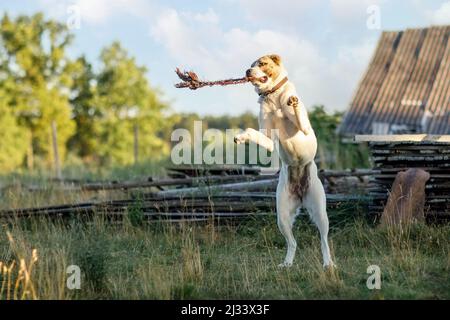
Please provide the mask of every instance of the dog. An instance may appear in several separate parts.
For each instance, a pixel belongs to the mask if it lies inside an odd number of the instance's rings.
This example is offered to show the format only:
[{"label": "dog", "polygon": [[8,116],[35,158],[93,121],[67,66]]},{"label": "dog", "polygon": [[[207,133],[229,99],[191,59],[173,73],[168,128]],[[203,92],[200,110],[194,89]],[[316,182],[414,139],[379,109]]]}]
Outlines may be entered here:
[{"label": "dog", "polygon": [[259,116],[259,131],[249,127],[243,132],[234,137],[235,143],[240,144],[251,141],[273,152],[275,147],[281,159],[281,166],[276,193],[277,224],[287,243],[287,252],[283,263],[278,266],[283,267],[290,267],[293,262],[297,246],[292,230],[299,207],[305,208],[320,231],[321,247],[324,268],[334,267],[330,252],[328,241],[329,222],[326,210],[326,198],[324,188],[318,176],[317,169],[314,159],[317,149],[317,139],[308,117],[307,111],[299,98],[293,83],[288,80],[287,73],[279,55],[274,54],[264,56],[255,61],[246,72],[246,77],[250,80],[259,96],[260,111]]}]

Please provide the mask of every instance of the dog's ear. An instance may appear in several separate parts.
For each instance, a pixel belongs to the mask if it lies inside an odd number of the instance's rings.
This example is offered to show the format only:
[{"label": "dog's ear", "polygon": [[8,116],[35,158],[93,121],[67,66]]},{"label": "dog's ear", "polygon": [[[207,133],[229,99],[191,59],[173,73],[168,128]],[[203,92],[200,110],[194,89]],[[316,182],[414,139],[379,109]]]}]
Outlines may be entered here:
[{"label": "dog's ear", "polygon": [[276,54],[271,54],[273,55],[269,55],[269,58],[274,61],[275,64],[280,65],[281,61],[281,57],[280,56]]}]

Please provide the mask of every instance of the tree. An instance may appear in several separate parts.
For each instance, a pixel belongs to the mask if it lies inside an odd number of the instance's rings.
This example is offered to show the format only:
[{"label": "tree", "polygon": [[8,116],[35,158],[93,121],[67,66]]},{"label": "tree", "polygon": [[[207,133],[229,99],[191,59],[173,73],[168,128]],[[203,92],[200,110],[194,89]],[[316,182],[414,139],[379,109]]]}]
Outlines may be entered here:
[{"label": "tree", "polygon": [[258,126],[258,120],[256,116],[251,112],[247,111],[240,115],[236,116],[222,115],[224,116],[206,116],[202,119],[207,123],[207,128],[214,128],[222,130],[232,129],[236,129],[257,128]]},{"label": "tree", "polygon": [[141,158],[150,157],[157,158],[168,154],[169,146],[162,138],[164,130],[171,125],[164,118],[167,106],[159,100],[159,92],[151,88],[146,77],[147,71],[145,67],[137,65],[134,57],[129,57],[127,52],[117,41],[110,46],[104,49],[101,54],[102,69],[98,75],[97,84],[98,97],[95,102],[101,115],[100,140],[98,154],[103,162],[111,162],[121,164],[127,164],[133,162],[133,131],[136,126],[139,131],[139,154]]},{"label": "tree", "polygon": [[27,150],[29,138],[29,132],[22,129],[18,124],[8,105],[10,98],[2,88],[0,88],[0,167],[0,171],[10,171],[16,169],[23,163]]},{"label": "tree", "polygon": [[65,155],[67,141],[74,131],[75,125],[71,117],[71,110],[68,98],[71,84],[70,71],[73,65],[65,54],[66,47],[70,44],[72,37],[65,25],[51,20],[45,20],[42,14],[38,13],[32,16],[19,16],[12,21],[5,13],[1,21],[0,40],[0,51],[4,54],[0,62],[0,84],[11,98],[7,101],[11,116],[17,117],[17,122],[23,130],[31,132],[31,146],[35,153],[44,157],[49,161],[52,157],[51,138],[51,123],[55,120],[58,131],[58,144],[61,157]]},{"label": "tree", "polygon": [[100,132],[99,123],[101,113],[96,104],[96,76],[92,69],[91,65],[83,55],[74,62],[71,74],[72,81],[70,102],[74,119],[76,124],[76,132],[70,139],[68,143],[69,149],[74,151],[78,156],[86,159],[94,156],[99,145],[98,137]]},{"label": "tree", "polygon": [[324,106],[320,105],[321,106],[314,106],[308,114],[318,140],[318,158],[321,168],[325,168],[336,169],[369,167],[368,158],[368,151],[366,146],[362,144],[344,144],[336,132],[338,125],[341,123],[343,114],[342,112],[335,112],[332,114],[326,113]]}]

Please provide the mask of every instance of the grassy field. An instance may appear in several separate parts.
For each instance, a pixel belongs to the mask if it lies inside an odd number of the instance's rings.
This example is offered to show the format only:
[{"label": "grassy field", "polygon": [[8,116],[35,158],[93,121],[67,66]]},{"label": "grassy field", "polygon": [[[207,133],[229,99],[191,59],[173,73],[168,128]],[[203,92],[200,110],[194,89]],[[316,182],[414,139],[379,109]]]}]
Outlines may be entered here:
[{"label": "grassy field", "polygon": [[[450,226],[431,226],[417,225],[402,232],[375,228],[359,218],[347,219],[345,223],[333,222],[330,237],[331,246],[338,268],[334,274],[322,271],[318,233],[305,217],[300,217],[295,232],[298,242],[298,250],[294,266],[289,269],[277,269],[277,264],[282,261],[285,248],[283,239],[276,227],[275,218],[258,218],[238,224],[218,226],[212,223],[175,225],[163,223],[136,225],[128,221],[118,225],[112,225],[100,219],[87,222],[72,220],[68,222],[24,221],[1,224],[0,230],[0,261],[7,265],[17,261],[11,272],[11,295],[7,296],[7,287],[0,295],[2,299],[17,297],[48,299],[291,299],[450,299]],[[81,290],[69,290],[66,286],[66,268],[70,265],[77,265],[82,269]],[[381,290],[369,290],[366,286],[368,265],[377,264],[381,269],[382,279]],[[19,269],[20,259],[24,259],[26,271],[30,263],[33,248],[37,250],[37,258],[27,282],[23,281],[14,289]],[[2,277],[6,285],[8,276],[5,272]]]},{"label": "grassy field", "polygon": [[[277,229],[275,216],[257,217],[237,223],[217,224],[212,222],[173,224],[163,222],[151,223],[139,223],[139,211],[131,213],[121,224],[111,224],[99,216],[86,222],[77,217],[62,221],[39,219],[0,222],[0,299],[203,299],[446,299],[450,299],[450,225],[415,225],[403,230],[391,230],[378,227],[364,220],[364,211],[354,207],[330,212],[330,244],[337,268],[334,273],[323,272],[318,231],[305,216],[300,216],[295,227],[298,248],[293,267],[286,269],[277,268],[285,253],[284,239]],[[65,192],[47,180],[45,176],[29,176],[25,174],[3,177],[0,181],[9,186],[0,193],[0,208],[15,208],[123,197],[125,194]],[[147,167],[135,168],[132,177],[124,171],[114,171],[116,176],[112,177],[107,173],[99,178],[131,179],[151,174],[161,174],[156,164],[150,174]],[[369,265],[378,265],[381,270],[381,290],[369,290],[366,285]],[[67,289],[67,268],[71,265],[78,265],[81,271],[81,289],[73,290]],[[42,191],[29,192],[24,186],[24,182],[45,187]]]}]

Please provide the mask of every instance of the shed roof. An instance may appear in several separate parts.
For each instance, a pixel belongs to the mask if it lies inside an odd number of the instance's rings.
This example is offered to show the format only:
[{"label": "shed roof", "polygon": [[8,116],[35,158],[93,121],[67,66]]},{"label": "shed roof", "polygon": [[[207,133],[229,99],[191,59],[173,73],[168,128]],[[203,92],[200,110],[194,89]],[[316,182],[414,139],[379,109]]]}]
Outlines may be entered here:
[{"label": "shed roof", "polygon": [[436,134],[450,134],[450,26],[439,26],[421,29],[409,29],[397,32],[383,32],[371,61],[356,91],[339,129],[340,133],[344,135],[362,134],[393,133],[401,131],[406,132]]}]

